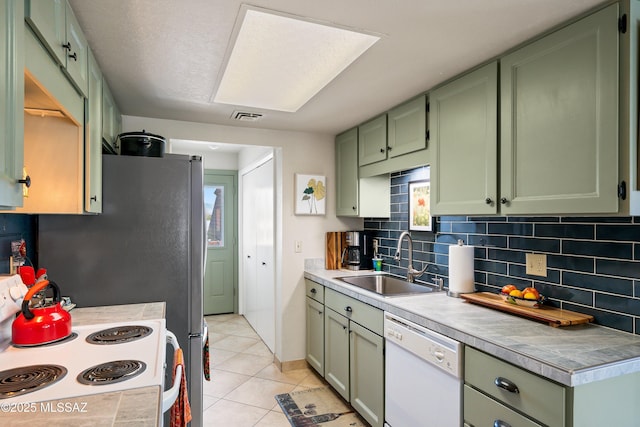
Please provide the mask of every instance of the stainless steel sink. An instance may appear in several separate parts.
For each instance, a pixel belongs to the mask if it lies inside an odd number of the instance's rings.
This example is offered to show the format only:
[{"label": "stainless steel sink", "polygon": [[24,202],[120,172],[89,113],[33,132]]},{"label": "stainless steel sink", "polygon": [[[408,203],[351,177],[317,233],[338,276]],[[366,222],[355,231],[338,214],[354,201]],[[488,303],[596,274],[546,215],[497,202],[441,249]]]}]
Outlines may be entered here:
[{"label": "stainless steel sink", "polygon": [[376,293],[385,297],[398,296],[413,294],[438,293],[438,288],[413,283],[385,274],[378,274],[376,275],[367,275],[340,277],[336,279],[351,285],[356,286],[365,290]]}]

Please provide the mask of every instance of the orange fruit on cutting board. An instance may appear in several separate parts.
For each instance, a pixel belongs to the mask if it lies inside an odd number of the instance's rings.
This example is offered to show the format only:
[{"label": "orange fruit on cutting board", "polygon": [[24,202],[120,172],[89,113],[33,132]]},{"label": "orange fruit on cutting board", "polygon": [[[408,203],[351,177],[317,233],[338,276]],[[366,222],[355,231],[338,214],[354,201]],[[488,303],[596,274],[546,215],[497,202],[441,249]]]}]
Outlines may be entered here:
[{"label": "orange fruit on cutting board", "polygon": [[516,290],[517,290],[516,286],[512,284],[508,284],[504,286],[503,286],[501,290],[502,293],[509,294],[511,291]]},{"label": "orange fruit on cutting board", "polygon": [[[539,293],[535,288],[531,287],[528,287],[522,290],[523,297],[527,299],[532,299],[536,300],[540,298],[540,294]],[[533,297],[527,297],[527,294],[533,294]]]},{"label": "orange fruit on cutting board", "polygon": [[510,292],[509,291],[509,295],[513,297],[522,298],[523,295],[521,291],[517,289],[515,289]]}]

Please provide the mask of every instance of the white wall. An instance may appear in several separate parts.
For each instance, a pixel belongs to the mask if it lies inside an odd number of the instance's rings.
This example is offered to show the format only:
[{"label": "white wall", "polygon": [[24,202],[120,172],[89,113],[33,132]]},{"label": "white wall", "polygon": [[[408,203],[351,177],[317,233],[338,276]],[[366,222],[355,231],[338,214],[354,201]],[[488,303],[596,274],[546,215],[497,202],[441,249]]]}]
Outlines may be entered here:
[{"label": "white wall", "polygon": [[[362,230],[362,219],[336,218],[335,213],[335,168],[333,136],[307,133],[236,127],[128,116],[123,116],[123,132],[145,129],[152,133],[161,135],[168,139],[172,138],[281,148],[276,151],[276,199],[277,219],[276,254],[279,258],[276,274],[276,356],[283,362],[305,359],[305,311],[304,258],[324,258],[325,231]],[[328,192],[326,216],[294,216],[294,194],[293,179],[295,173],[303,173],[325,175]],[[253,152],[245,158],[240,154],[239,167],[256,159],[257,153]],[[294,253],[294,243],[297,239],[302,242],[302,253]]]}]

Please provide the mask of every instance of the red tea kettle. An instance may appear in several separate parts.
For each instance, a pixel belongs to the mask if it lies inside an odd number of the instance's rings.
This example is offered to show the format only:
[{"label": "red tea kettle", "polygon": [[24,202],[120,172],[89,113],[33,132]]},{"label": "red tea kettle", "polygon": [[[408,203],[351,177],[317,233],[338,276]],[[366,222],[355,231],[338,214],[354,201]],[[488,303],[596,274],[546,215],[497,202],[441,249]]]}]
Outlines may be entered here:
[{"label": "red tea kettle", "polygon": [[[12,327],[12,341],[15,345],[26,346],[32,346],[44,344],[60,340],[68,337],[71,333],[71,317],[69,313],[63,309],[60,303],[60,291],[58,286],[53,282],[46,280],[42,280],[30,288],[23,300],[21,312],[13,322]],[[51,286],[53,290],[53,303],[47,306],[30,309],[29,304],[32,296],[48,286]]]}]

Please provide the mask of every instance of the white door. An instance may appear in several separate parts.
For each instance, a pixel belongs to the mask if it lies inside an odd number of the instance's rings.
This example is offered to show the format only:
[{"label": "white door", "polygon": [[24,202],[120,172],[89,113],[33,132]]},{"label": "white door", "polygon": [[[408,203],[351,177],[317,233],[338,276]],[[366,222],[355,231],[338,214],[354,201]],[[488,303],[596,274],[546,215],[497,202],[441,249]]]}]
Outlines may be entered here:
[{"label": "white door", "polygon": [[273,353],[275,346],[275,327],[274,232],[274,168],[272,159],[243,175],[243,208],[243,252],[244,314],[247,320]]}]

